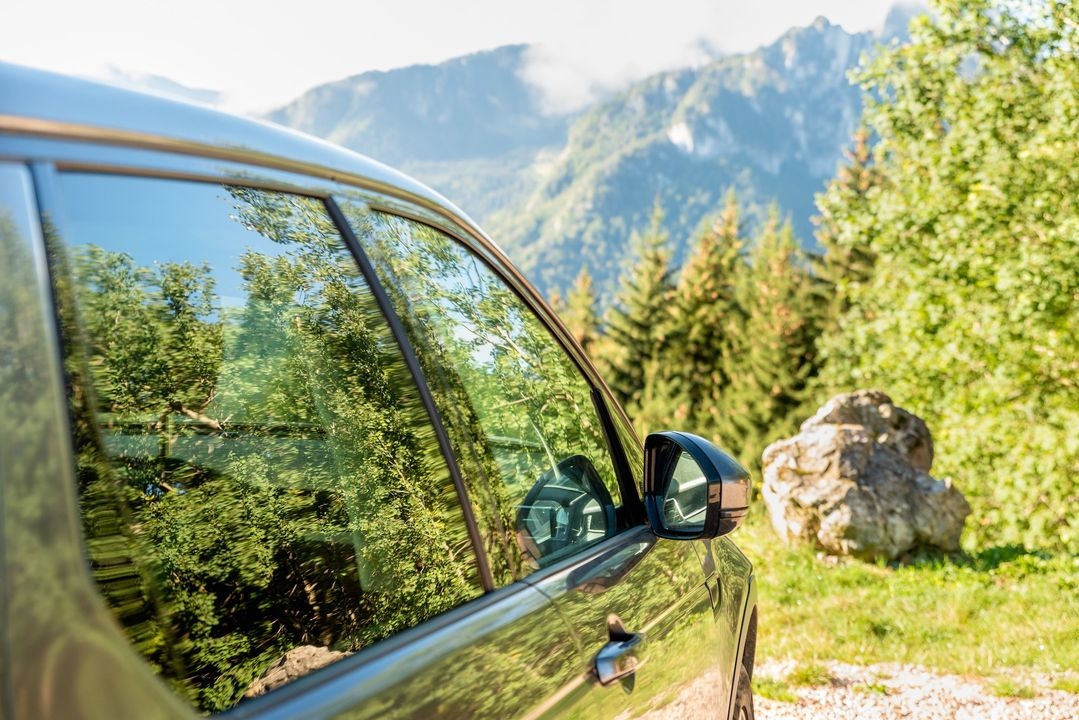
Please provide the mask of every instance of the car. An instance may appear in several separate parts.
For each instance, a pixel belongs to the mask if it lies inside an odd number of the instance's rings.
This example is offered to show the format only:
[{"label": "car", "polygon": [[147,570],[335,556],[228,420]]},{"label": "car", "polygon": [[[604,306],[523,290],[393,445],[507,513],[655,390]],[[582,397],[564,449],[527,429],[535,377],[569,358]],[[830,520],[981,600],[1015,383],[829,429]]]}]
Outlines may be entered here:
[{"label": "car", "polygon": [[214,713],[230,718],[631,717],[751,717],[758,597],[752,564],[728,537],[747,515],[750,477],[736,461],[703,438],[672,430],[641,440],[592,364],[556,315],[492,240],[442,196],[390,168],[334,145],[256,120],[22,67],[1,65],[0,75],[0,555],[0,718],[187,718]]}]

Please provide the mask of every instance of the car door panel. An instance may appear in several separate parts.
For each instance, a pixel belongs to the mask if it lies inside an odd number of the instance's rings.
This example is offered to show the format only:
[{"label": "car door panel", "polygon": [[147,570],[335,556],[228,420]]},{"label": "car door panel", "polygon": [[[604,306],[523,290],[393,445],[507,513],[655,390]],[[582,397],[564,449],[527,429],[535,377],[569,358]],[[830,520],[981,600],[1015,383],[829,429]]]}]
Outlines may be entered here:
[{"label": "car door panel", "polygon": [[[550,598],[566,622],[574,628],[581,648],[581,666],[589,680],[550,713],[550,717],[614,717],[627,712],[636,717],[678,703],[686,707],[688,718],[704,708],[715,708],[723,695],[724,681],[718,671],[712,602],[692,543],[658,539],[644,526],[606,542],[594,552],[539,578],[527,579]],[[633,673],[604,687],[595,673],[596,655],[622,633],[643,636],[627,655],[636,668]]]},{"label": "car door panel", "polygon": [[293,717],[398,720],[428,720],[433,717],[487,718],[520,717],[546,705],[575,680],[578,650],[561,618],[546,596],[521,582],[421,625],[262,698],[234,709],[227,718],[289,718]]}]

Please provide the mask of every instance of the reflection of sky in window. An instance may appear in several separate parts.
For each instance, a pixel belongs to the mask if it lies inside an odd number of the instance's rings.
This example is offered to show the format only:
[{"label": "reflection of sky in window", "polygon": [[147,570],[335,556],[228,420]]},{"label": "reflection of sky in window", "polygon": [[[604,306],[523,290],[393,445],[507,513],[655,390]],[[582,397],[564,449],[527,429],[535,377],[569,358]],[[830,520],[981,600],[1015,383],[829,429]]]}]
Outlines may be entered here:
[{"label": "reflection of sky in window", "polygon": [[218,184],[94,174],[62,173],[59,182],[62,195],[64,240],[71,245],[95,244],[109,251],[128,253],[139,266],[152,268],[167,262],[209,263],[215,280],[217,300],[221,307],[242,305],[245,299],[239,267],[241,257],[248,248],[270,256],[281,255],[286,248],[243,226],[237,218],[236,203],[225,187]]},{"label": "reflection of sky in window", "polygon": [[22,166],[0,165],[0,217],[12,222],[18,239],[25,243],[29,243],[32,236],[32,218],[35,213],[26,200],[30,195],[30,180],[27,171]]}]

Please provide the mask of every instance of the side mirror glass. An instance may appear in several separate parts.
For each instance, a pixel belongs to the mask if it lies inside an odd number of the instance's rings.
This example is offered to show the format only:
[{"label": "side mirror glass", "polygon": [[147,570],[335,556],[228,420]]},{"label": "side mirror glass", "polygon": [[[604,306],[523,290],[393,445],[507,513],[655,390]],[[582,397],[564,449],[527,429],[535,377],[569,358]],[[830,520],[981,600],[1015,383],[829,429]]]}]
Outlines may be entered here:
[{"label": "side mirror glass", "polygon": [[648,435],[645,445],[645,505],[653,531],[657,536],[678,539],[712,538],[728,534],[742,523],[748,511],[750,488],[750,474],[733,458],[705,439],[688,433],[666,431]]},{"label": "side mirror glass", "polygon": [[616,530],[616,511],[612,498],[590,460],[582,455],[575,455],[561,461],[553,468],[542,475],[529,491],[517,511],[515,527],[518,543],[527,561],[535,567],[542,567],[570,554],[583,545],[590,544],[614,534]]}]

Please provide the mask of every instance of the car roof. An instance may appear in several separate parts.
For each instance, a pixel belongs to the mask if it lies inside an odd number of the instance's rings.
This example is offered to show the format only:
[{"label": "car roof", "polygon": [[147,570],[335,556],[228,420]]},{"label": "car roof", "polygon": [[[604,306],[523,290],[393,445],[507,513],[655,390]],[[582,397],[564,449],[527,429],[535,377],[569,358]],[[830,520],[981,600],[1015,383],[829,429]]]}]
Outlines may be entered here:
[{"label": "car roof", "polygon": [[438,193],[414,179],[375,160],[326,141],[266,121],[229,114],[209,107],[0,61],[0,133],[75,140],[175,152],[230,160],[280,169],[358,185],[419,202],[453,216],[480,235],[484,234],[462,211]]}]

